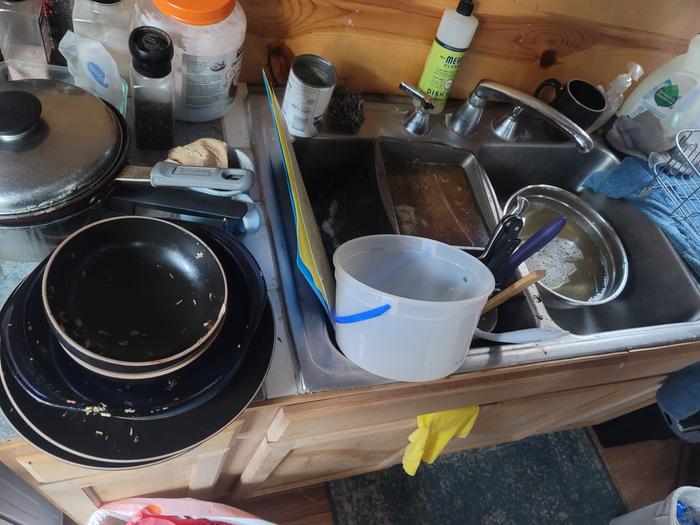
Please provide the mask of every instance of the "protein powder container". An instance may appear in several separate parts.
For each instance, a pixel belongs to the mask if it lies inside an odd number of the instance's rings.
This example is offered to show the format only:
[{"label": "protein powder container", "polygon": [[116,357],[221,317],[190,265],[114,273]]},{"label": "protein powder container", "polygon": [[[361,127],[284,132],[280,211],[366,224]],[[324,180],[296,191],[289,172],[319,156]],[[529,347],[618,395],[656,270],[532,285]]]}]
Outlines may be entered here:
[{"label": "protein powder container", "polygon": [[179,120],[194,122],[210,121],[222,117],[230,107],[234,99],[241,69],[242,54],[246,28],[246,18],[242,6],[234,0],[136,0],[133,26],[151,26],[161,28],[170,35],[175,50],[172,64],[175,81],[175,117]]}]

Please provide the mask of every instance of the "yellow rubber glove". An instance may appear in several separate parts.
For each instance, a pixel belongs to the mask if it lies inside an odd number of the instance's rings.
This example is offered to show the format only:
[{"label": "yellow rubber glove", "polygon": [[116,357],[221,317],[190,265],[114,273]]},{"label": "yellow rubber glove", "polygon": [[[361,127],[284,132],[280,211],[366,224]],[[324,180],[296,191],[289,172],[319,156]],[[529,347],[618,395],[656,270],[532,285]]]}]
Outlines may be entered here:
[{"label": "yellow rubber glove", "polygon": [[403,459],[403,467],[406,473],[413,476],[419,467],[421,459],[428,464],[432,464],[455,435],[461,438],[465,438],[473,428],[479,413],[479,405],[417,416],[417,428],[409,437],[409,443],[405,451]]}]

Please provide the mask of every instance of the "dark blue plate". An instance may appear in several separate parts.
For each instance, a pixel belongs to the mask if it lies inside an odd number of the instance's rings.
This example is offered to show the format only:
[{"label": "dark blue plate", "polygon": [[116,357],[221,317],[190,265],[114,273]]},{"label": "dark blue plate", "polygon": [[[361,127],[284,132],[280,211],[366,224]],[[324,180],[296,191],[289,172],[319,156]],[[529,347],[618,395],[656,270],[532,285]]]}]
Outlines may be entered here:
[{"label": "dark blue plate", "polygon": [[85,369],[67,355],[52,332],[44,314],[41,298],[41,281],[43,265],[37,268],[18,289],[13,302],[15,312],[2,325],[3,340],[12,342],[5,349],[5,366],[28,393],[41,403],[53,407],[88,413],[98,411],[129,419],[167,417],[199,406],[220,391],[235,374],[243,359],[263,310],[266,299],[266,286],[259,267],[250,253],[233,238],[224,232],[213,234],[211,229],[197,225],[182,223],[210,245],[225,267],[230,293],[226,320],[215,342],[196,360],[179,370],[157,378],[134,381],[107,378]]},{"label": "dark blue plate", "polygon": [[[235,419],[253,399],[260,388],[268,369],[275,343],[275,324],[271,307],[267,303],[251,342],[250,348],[234,378],[226,384],[222,390],[195,410],[188,411],[166,418],[131,420],[65,410],[37,402],[5,369],[6,344],[3,340],[0,350],[0,372],[4,372],[0,392],[0,409],[22,436],[43,451],[72,463],[92,468],[115,469],[133,468],[165,460],[189,450],[223,429]],[[10,308],[6,305],[0,315],[5,321]]]}]

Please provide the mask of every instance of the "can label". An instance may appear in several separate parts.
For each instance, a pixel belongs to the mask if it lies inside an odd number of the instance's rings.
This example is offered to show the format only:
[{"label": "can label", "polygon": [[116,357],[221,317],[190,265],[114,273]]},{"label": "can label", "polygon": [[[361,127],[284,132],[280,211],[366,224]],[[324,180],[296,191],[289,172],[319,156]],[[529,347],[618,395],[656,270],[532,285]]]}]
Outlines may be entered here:
[{"label": "can label", "polygon": [[285,91],[282,107],[282,111],[289,130],[292,135],[303,137],[313,137],[320,133],[323,123],[323,115],[330,101],[334,86],[326,87],[314,87],[302,82],[292,69],[290,73]]}]

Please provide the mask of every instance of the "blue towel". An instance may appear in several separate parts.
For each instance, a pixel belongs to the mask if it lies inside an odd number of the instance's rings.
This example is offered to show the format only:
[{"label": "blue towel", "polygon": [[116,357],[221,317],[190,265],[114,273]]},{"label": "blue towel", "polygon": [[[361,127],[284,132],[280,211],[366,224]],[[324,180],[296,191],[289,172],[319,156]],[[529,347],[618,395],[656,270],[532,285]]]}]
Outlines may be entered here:
[{"label": "blue towel", "polygon": [[[628,200],[638,208],[663,231],[679,254],[693,270],[696,276],[700,277],[700,236],[682,222],[677,222],[669,216],[677,208],[663,189],[651,185],[654,179],[654,175],[642,160],[629,157],[612,170],[594,173],[584,182],[584,186],[596,192],[611,198]],[[667,182],[686,184],[687,180],[668,177]],[[695,219],[700,221],[700,217]]]},{"label": "blue towel", "polygon": [[[627,158],[614,169],[606,172],[597,172],[587,179],[583,186],[613,199],[625,199],[637,207],[662,230],[678,252],[695,272],[696,276],[700,276],[700,237],[682,222],[677,222],[669,217],[676,207],[665,192],[660,187],[653,187],[654,175],[642,160],[635,158]],[[684,419],[700,411],[700,362],[671,375],[657,393],[657,402],[664,411],[676,419]],[[682,179],[669,178],[668,183],[685,183]]]},{"label": "blue towel", "polygon": [[656,399],[658,404],[664,412],[668,413],[672,417],[677,420],[685,419],[700,411],[700,361],[683,369],[675,373],[668,377],[662,386],[657,392]]}]

